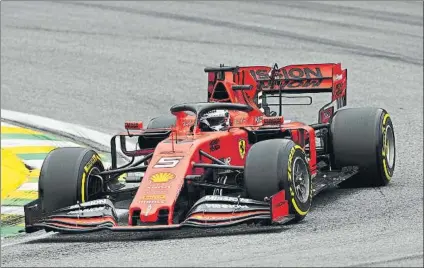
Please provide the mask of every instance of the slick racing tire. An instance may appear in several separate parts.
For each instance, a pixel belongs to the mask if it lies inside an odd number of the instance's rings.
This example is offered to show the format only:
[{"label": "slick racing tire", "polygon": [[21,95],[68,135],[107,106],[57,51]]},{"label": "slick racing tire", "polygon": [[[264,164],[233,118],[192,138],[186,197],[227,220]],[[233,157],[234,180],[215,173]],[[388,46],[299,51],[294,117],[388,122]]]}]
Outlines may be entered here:
[{"label": "slick racing tire", "polygon": [[163,116],[159,116],[152,119],[150,121],[147,126],[147,129],[160,128],[170,128],[174,125],[176,124],[176,117],[172,115],[167,115]]},{"label": "slick racing tire", "polygon": [[386,110],[379,108],[350,108],[337,111],[332,119],[330,127],[330,140],[332,148],[332,163],[333,169],[340,169],[347,166],[356,166],[359,168],[358,173],[340,184],[341,187],[375,187],[384,186],[388,184],[392,178],[395,167],[396,155],[395,136],[392,121]]},{"label": "slick racing tire", "polygon": [[245,176],[245,186],[247,194],[250,198],[263,201],[265,197],[270,197],[283,189],[285,192],[285,196],[289,204],[289,213],[295,216],[295,222],[301,221],[307,214],[311,206],[312,198],[312,187],[311,176],[307,159],[303,149],[290,140],[284,139],[273,139],[262,141],[255,144],[250,148],[246,161],[244,174]]},{"label": "slick racing tire", "polygon": [[91,149],[74,147],[64,147],[52,150],[45,159],[41,168],[39,180],[39,198],[41,202],[42,209],[44,213],[50,213],[58,209],[77,204],[77,202],[85,202],[89,201],[91,195],[95,192],[101,190],[101,180],[94,176],[105,169],[98,154]]}]

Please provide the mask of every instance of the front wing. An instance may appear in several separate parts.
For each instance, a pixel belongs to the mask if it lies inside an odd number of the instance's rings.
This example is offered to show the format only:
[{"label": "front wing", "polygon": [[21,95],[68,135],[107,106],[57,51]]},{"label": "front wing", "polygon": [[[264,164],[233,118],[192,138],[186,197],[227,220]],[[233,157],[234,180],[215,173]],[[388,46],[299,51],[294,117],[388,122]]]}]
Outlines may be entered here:
[{"label": "front wing", "polygon": [[65,233],[78,233],[108,230],[118,232],[124,232],[147,231],[180,229],[186,227],[210,228],[225,227],[250,222],[257,222],[262,221],[269,224],[283,224],[293,219],[293,215],[289,215],[289,208],[288,203],[285,197],[285,192],[282,191],[270,197],[268,201],[259,201],[251,199],[223,196],[219,196],[209,195],[202,198],[194,204],[184,221],[178,224],[164,225],[151,225],[123,226],[118,224],[118,217],[113,204],[109,199],[103,199],[95,200],[67,207],[56,211],[49,215],[42,215],[39,199],[25,205],[24,209],[25,213],[25,229],[28,233],[43,229],[47,231],[55,231]]}]

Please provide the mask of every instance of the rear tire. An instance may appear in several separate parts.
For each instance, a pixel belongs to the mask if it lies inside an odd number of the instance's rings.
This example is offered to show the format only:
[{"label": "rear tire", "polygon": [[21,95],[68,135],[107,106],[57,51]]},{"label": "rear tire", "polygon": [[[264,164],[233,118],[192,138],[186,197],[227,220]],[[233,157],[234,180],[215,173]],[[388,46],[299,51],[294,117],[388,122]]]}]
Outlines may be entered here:
[{"label": "rear tire", "polygon": [[85,202],[89,201],[90,193],[95,190],[94,187],[99,185],[94,185],[95,180],[90,176],[105,170],[98,154],[91,149],[75,147],[64,147],[52,150],[45,159],[41,168],[39,180],[39,198],[41,202],[41,206],[44,213],[50,213],[58,209],[73,205],[79,202]]},{"label": "rear tire", "polygon": [[[301,221],[307,214],[311,206],[312,198],[312,185],[308,162],[305,153],[302,148],[290,140],[284,139],[272,139],[270,140],[262,141],[255,144],[250,148],[246,161],[244,174],[245,176],[245,185],[247,194],[250,198],[263,201],[265,197],[269,197],[277,193],[282,190],[285,190],[285,196],[289,203],[289,213],[295,216],[295,221]],[[303,171],[301,176],[299,171]]]},{"label": "rear tire", "polygon": [[333,169],[340,169],[346,166],[359,166],[359,173],[340,184],[343,187],[373,187],[384,186],[388,184],[392,178],[395,167],[396,154],[395,138],[393,126],[391,119],[386,110],[379,108],[350,108],[337,111],[332,119],[330,129],[330,138],[333,149],[332,163]]}]

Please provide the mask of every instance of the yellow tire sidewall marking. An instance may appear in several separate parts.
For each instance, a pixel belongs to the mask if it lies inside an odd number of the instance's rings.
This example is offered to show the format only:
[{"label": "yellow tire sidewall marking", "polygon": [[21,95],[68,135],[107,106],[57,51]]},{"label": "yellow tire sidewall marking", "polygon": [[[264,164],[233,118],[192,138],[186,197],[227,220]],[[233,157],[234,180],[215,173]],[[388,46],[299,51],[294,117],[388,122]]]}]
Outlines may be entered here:
[{"label": "yellow tire sidewall marking", "polygon": [[390,117],[388,113],[387,112],[384,116],[382,124],[382,134],[383,138],[382,145],[382,154],[383,160],[382,158],[383,169],[387,180],[389,181],[391,180],[391,176],[386,163],[387,160],[386,159],[387,150],[389,149],[387,143],[387,132],[386,134],[387,127],[386,123],[387,121]]},{"label": "yellow tire sidewall marking", "polygon": [[85,166],[84,165],[83,171],[81,183],[81,200],[82,202],[86,202],[85,197],[85,191],[86,179],[94,164],[101,160],[100,156],[97,154],[93,154],[93,155]]},{"label": "yellow tire sidewall marking", "polygon": [[302,211],[297,204],[297,203],[294,197],[294,192],[292,186],[292,172],[293,158],[296,151],[299,150],[304,154],[304,152],[301,146],[297,145],[296,145],[291,148],[290,153],[288,159],[288,171],[287,169],[288,175],[288,180],[289,190],[291,198],[291,202],[297,214],[301,215],[302,216],[306,215],[308,213],[309,209],[305,211]]}]

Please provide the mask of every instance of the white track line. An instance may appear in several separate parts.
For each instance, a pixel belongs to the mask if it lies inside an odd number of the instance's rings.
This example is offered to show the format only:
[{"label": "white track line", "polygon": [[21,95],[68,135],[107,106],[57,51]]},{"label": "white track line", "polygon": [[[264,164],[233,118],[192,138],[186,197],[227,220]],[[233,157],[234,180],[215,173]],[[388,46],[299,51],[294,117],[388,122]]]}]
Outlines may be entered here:
[{"label": "white track line", "polygon": [[23,217],[24,213],[24,208],[20,206],[1,206],[1,214],[5,214],[22,215]]},{"label": "white track line", "polygon": [[44,161],[44,159],[42,160],[23,160],[24,163],[34,169],[41,169],[42,165]]},{"label": "white track line", "polygon": [[38,183],[36,182],[32,182],[34,183],[25,183],[21,185],[18,189],[20,191],[38,191]]},{"label": "white track line", "polygon": [[32,140],[28,139],[2,139],[1,142],[1,147],[4,148],[22,146],[44,146],[65,147],[83,147],[73,142],[66,141],[46,140],[40,140],[36,139]]},{"label": "white track line", "polygon": [[[112,135],[93,130],[79,125],[64,122],[40,116],[24,113],[9,110],[1,109],[1,118],[7,120],[36,128],[47,131],[50,131],[56,133],[61,133],[75,137],[89,140],[106,147],[110,149],[110,140]],[[132,145],[129,142],[128,146]],[[132,146],[127,148],[133,148]]]},{"label": "white track line", "polygon": [[16,126],[11,124],[1,121],[1,126],[10,127],[18,127]]}]

